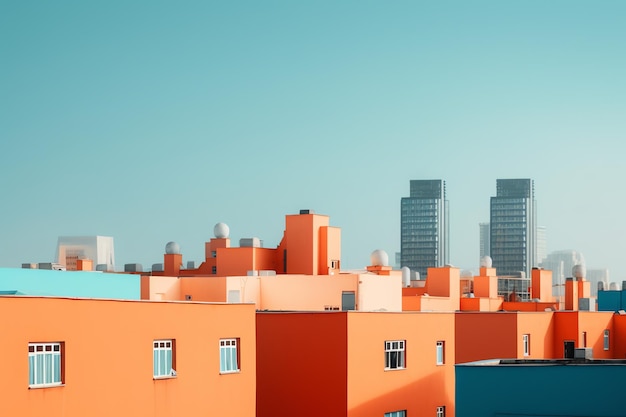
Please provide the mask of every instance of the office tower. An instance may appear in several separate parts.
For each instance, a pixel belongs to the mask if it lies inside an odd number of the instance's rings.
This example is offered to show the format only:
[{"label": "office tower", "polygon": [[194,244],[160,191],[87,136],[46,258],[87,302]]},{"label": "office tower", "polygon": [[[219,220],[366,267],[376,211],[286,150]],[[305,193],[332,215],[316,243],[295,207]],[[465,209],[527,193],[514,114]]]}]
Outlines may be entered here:
[{"label": "office tower", "polygon": [[565,279],[572,276],[572,270],[575,265],[585,264],[585,260],[583,254],[574,250],[561,250],[550,252],[547,256],[539,265],[541,268],[552,271],[553,287],[553,296],[562,297],[565,293]]},{"label": "office tower", "polygon": [[532,179],[497,179],[497,196],[491,197],[490,210],[490,250],[493,266],[497,269],[498,275],[518,275],[522,271],[526,277],[530,277],[530,269],[536,265],[536,207],[534,197],[534,184]]},{"label": "office tower", "polygon": [[445,180],[410,180],[410,196],[401,198],[401,266],[407,266],[413,271],[417,271],[422,279],[426,276],[427,268],[444,266],[449,263],[449,205],[446,199]]},{"label": "office tower", "polygon": [[56,255],[56,262],[70,270],[75,270],[78,259],[90,259],[93,263],[97,270],[108,271],[114,271],[115,267],[114,246],[113,237],[101,236],[60,236],[58,240]]},{"label": "office tower", "polygon": [[480,249],[479,258],[481,259],[485,256],[490,256],[490,223],[479,223],[480,243]]},{"label": "office tower", "polygon": [[540,264],[547,256],[547,230],[545,226],[537,226],[536,233],[536,264]]}]

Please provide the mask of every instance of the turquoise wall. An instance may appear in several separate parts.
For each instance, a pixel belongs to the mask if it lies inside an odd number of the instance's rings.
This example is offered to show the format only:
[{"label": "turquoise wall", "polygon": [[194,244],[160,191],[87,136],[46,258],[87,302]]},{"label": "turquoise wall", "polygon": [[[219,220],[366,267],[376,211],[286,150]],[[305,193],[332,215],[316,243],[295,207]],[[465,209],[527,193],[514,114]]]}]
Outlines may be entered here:
[{"label": "turquoise wall", "polygon": [[15,291],[19,294],[43,296],[126,299],[136,300],[140,299],[140,275],[79,271],[61,271],[32,269],[0,268],[0,292]]},{"label": "turquoise wall", "polygon": [[626,295],[626,291],[608,291],[604,290],[602,291],[598,291],[598,311],[611,311],[616,312],[622,309],[622,307],[624,304],[624,298]]},{"label": "turquoise wall", "polygon": [[622,417],[626,415],[626,404],[624,400],[624,389],[621,384],[626,376],[626,364],[561,365],[477,365],[464,364],[455,366],[456,384],[456,417],[484,417],[517,416],[549,417],[558,416],[581,417]]}]

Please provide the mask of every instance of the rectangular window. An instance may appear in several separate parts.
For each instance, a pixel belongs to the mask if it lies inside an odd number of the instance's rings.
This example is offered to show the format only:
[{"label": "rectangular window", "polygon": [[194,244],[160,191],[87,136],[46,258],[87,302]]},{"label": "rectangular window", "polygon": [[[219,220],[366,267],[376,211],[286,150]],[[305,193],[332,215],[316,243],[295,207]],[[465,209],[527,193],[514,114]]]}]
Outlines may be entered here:
[{"label": "rectangular window", "polygon": [[154,378],[172,377],[176,376],[175,365],[175,340],[170,339],[168,340],[155,340],[153,343],[153,374]]},{"label": "rectangular window", "polygon": [[604,331],[604,350],[607,351],[610,349],[610,334],[608,329],[607,329],[605,330]]},{"label": "rectangular window", "polygon": [[524,334],[523,337],[523,355],[525,356],[529,356],[530,354],[530,335],[528,334]]},{"label": "rectangular window", "polygon": [[29,343],[28,348],[29,370],[29,387],[48,387],[61,385],[63,382],[63,354],[62,343],[57,342],[55,343]]},{"label": "rectangular window", "polygon": [[438,406],[437,408],[437,412],[436,416],[439,417],[445,417],[445,406]]},{"label": "rectangular window", "polygon": [[385,413],[384,416],[385,417],[406,417],[406,410],[400,410],[402,411],[397,411]]},{"label": "rectangular window", "polygon": [[437,341],[436,350],[436,364],[439,365],[443,365],[445,359],[444,354],[445,342],[443,341]]},{"label": "rectangular window", "polygon": [[398,340],[396,341],[385,341],[385,369],[405,369],[405,340]]},{"label": "rectangular window", "polygon": [[228,373],[239,372],[240,368],[239,365],[239,341],[238,337],[233,339],[220,339],[220,373]]},{"label": "rectangular window", "polygon": [[212,274],[216,274],[217,272],[217,268],[216,266],[212,266]]},{"label": "rectangular window", "polygon": [[584,331],[582,333],[582,347],[587,347],[587,333],[588,332]]}]

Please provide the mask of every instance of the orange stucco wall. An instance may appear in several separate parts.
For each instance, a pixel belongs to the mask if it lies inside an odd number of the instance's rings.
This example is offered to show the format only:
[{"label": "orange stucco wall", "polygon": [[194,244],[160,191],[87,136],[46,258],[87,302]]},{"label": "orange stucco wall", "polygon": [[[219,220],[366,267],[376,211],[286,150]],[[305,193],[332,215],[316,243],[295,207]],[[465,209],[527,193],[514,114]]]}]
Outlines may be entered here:
[{"label": "orange stucco wall", "polygon": [[[406,410],[408,416],[436,415],[436,406],[446,406],[446,416],[454,416],[454,365],[455,361],[454,346],[454,313],[371,313],[349,312],[348,317],[348,416],[353,417],[383,416],[387,411]],[[385,370],[384,344],[385,340],[406,340],[406,369]],[[444,365],[436,365],[436,341],[445,341],[445,358]]]},{"label": "orange stucco wall", "polygon": [[[206,415],[232,415],[253,417],[255,410],[256,363],[254,306],[248,305],[218,305],[185,303],[20,297],[0,297],[0,316],[13,318],[3,324],[3,341],[0,345],[0,354],[4,360],[5,378],[0,379],[0,416],[50,417],[171,416],[199,415],[199,410],[205,410]],[[28,342],[64,342],[64,386],[29,389]],[[175,339],[176,377],[153,380],[153,339]],[[240,373],[219,375],[219,338],[240,338]]]},{"label": "orange stucco wall", "polygon": [[347,412],[347,314],[342,312],[326,312],[322,313],[257,313],[257,417],[317,417],[322,416],[345,417]]},{"label": "orange stucco wall", "polygon": [[[341,229],[336,227],[322,226],[319,230],[320,233],[319,246],[318,274],[327,274],[331,272],[331,260],[340,261],[341,257]],[[335,270],[339,270],[341,268],[335,268]]]},{"label": "orange stucco wall", "polygon": [[226,286],[226,277],[185,277],[180,279],[180,298],[177,300],[185,300],[185,295],[191,295],[193,301],[214,302],[226,302],[227,293]]},{"label": "orange stucco wall", "polygon": [[291,274],[310,274],[315,275],[319,273],[325,274],[327,271],[318,271],[319,263],[318,264],[320,232],[320,227],[329,226],[329,220],[328,216],[313,214],[286,215],[286,227],[284,238],[285,248],[287,252],[287,269],[285,272]]},{"label": "orange stucco wall", "polygon": [[[517,331],[516,335],[517,349],[517,358],[538,359],[551,358],[554,350],[554,324],[552,312],[532,312],[521,314],[515,314],[517,318]],[[524,357],[523,337],[524,334],[528,334],[530,341],[530,354]]]},{"label": "orange stucco wall", "polygon": [[516,313],[498,312],[458,312],[455,317],[456,359],[457,363],[462,363],[480,360],[499,358],[517,358],[517,322]]}]

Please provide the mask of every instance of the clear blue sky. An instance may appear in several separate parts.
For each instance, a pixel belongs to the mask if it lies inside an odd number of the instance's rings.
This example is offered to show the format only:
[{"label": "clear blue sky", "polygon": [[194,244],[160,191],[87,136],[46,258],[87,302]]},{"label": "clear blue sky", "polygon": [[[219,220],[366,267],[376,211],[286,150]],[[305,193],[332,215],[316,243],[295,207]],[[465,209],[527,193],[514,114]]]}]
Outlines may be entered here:
[{"label": "clear blue sky", "polygon": [[233,242],[252,235],[263,239],[266,247],[276,247],[283,233],[285,216],[305,207],[331,216],[331,224],[342,228],[343,267],[354,268],[366,266],[373,249],[385,249],[390,255],[399,250],[400,198],[408,195],[410,179],[445,179],[451,208],[451,262],[465,269],[478,267],[478,223],[489,219],[489,197],[495,194],[496,178],[534,178],[540,224],[548,228],[548,250],[575,249],[584,253],[588,267],[609,267],[612,281],[626,279],[622,240],[626,233],[626,141],[626,1],[313,1],[187,2],[135,1],[4,1],[0,6],[0,266],[18,267],[22,262],[51,261],[59,235],[113,235],[118,269],[133,261],[149,266],[162,260],[165,244],[172,239],[181,245],[185,260],[201,261],[215,222],[228,222]]}]

